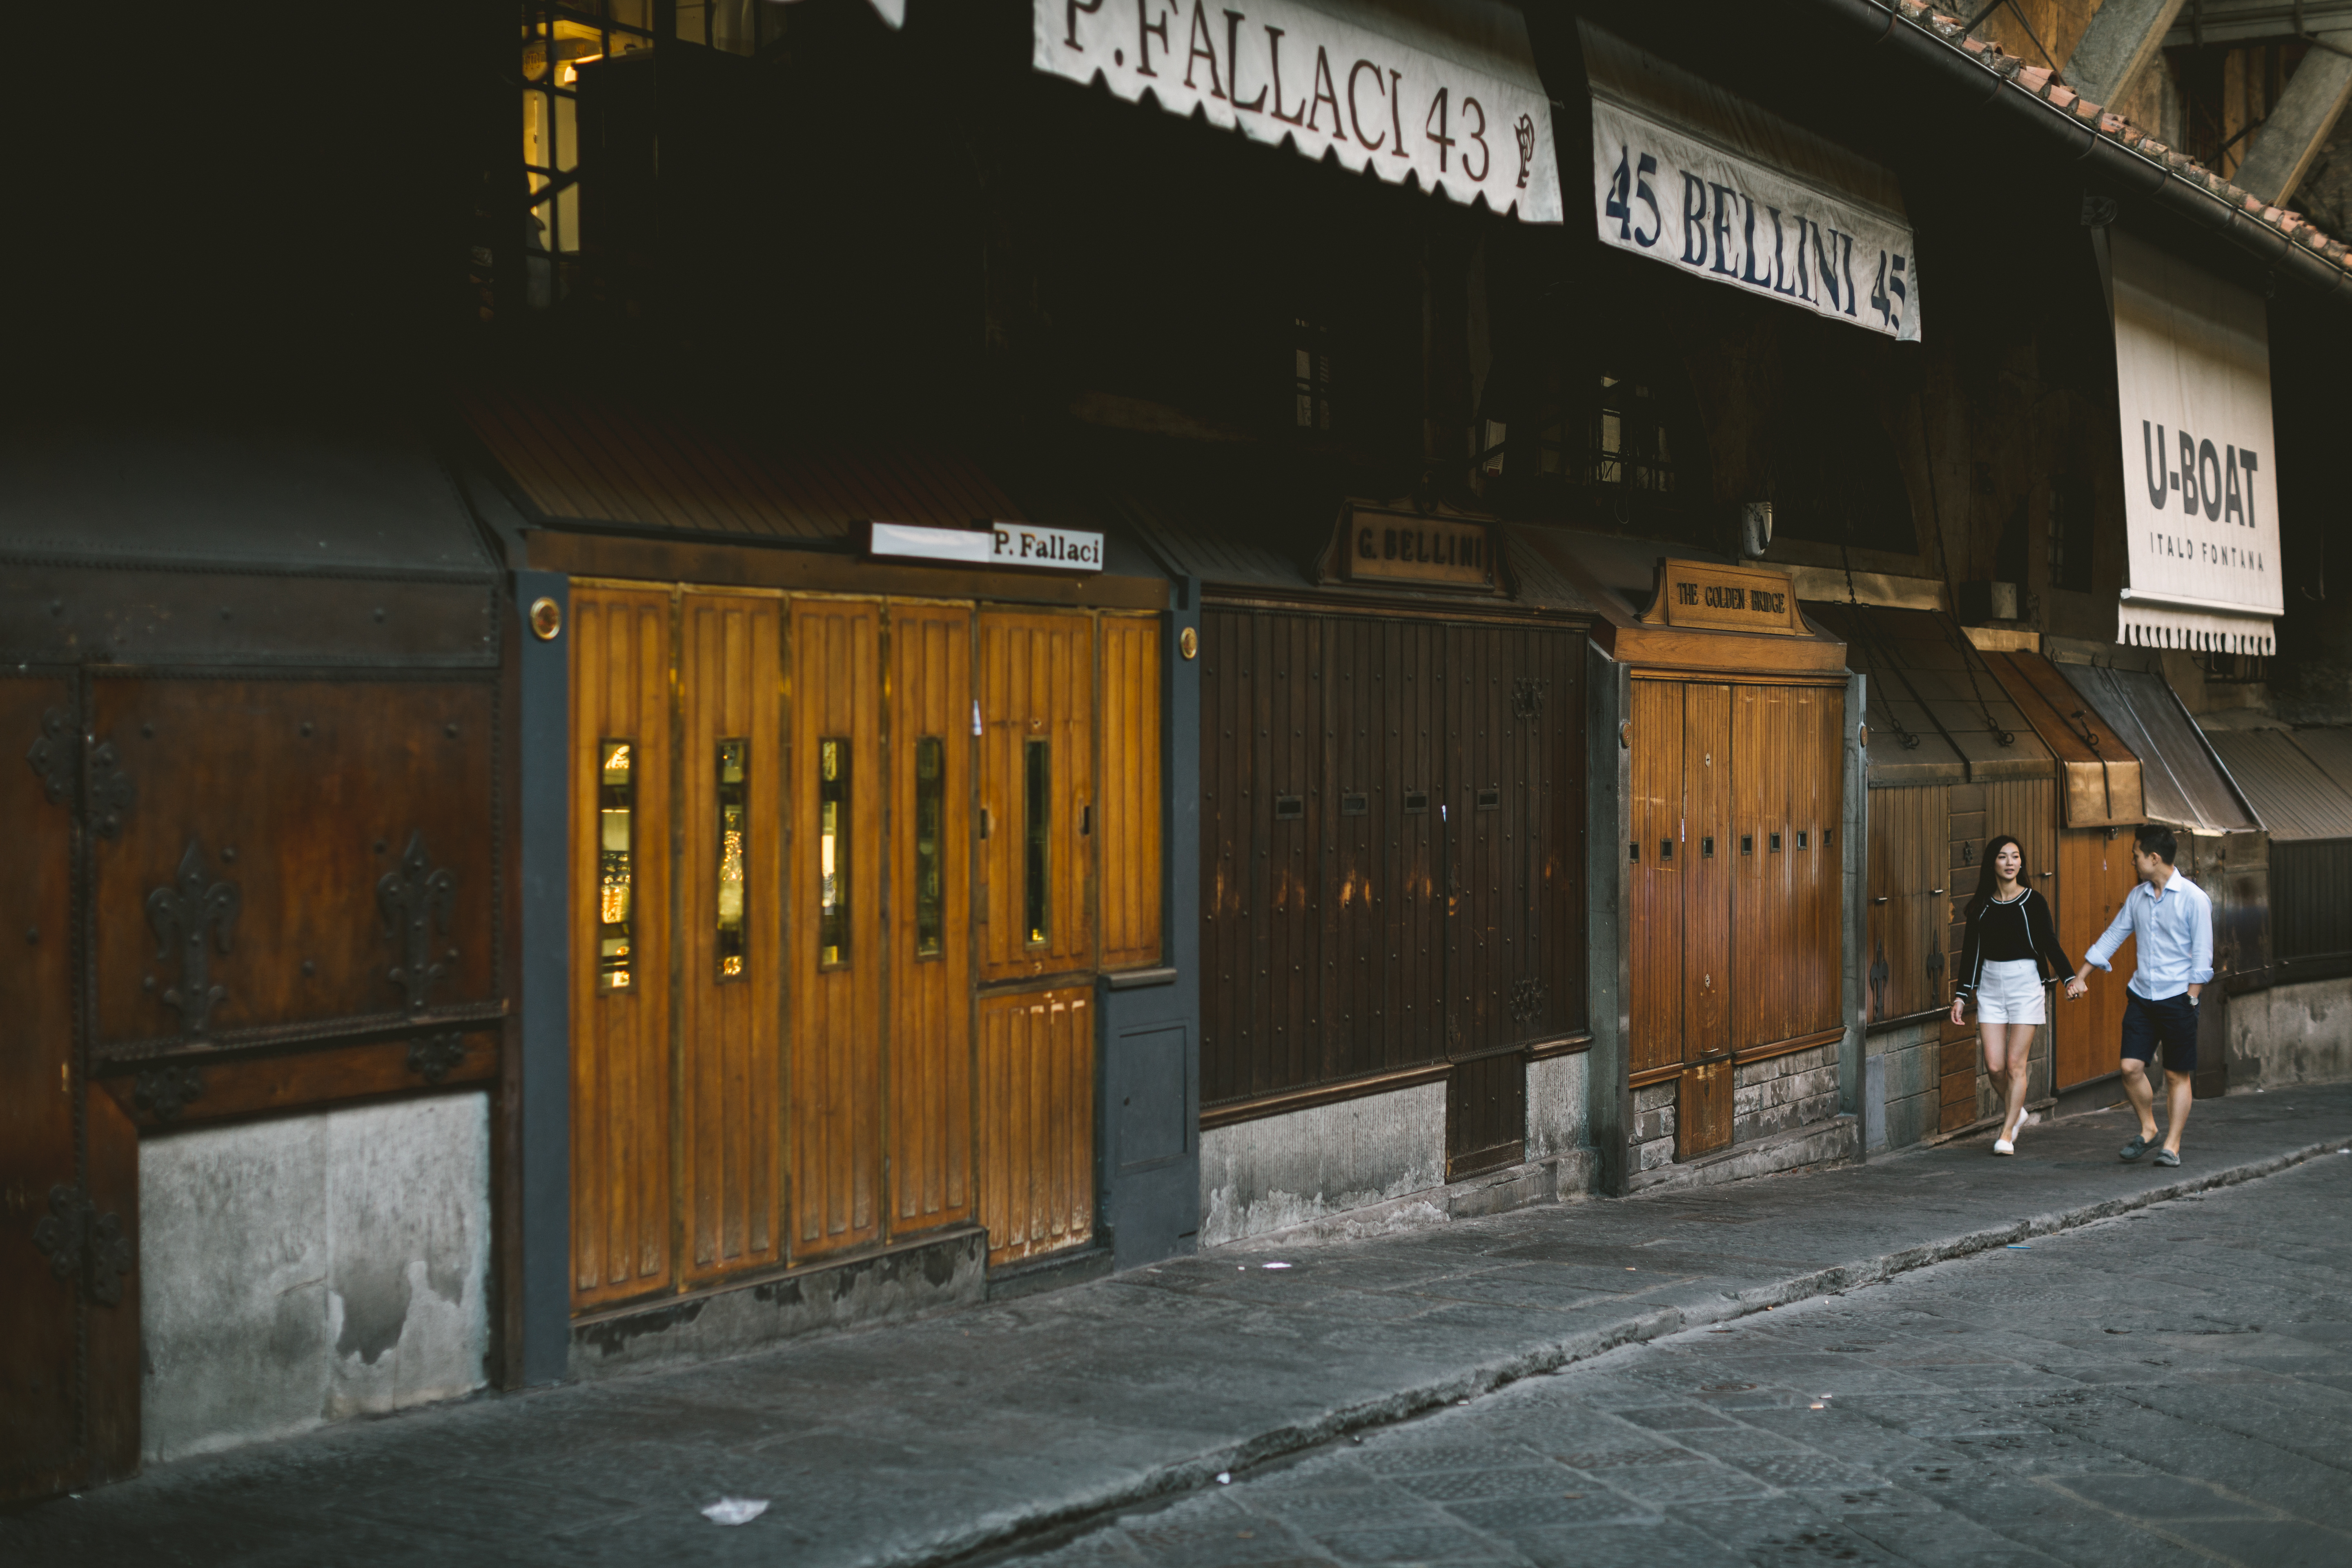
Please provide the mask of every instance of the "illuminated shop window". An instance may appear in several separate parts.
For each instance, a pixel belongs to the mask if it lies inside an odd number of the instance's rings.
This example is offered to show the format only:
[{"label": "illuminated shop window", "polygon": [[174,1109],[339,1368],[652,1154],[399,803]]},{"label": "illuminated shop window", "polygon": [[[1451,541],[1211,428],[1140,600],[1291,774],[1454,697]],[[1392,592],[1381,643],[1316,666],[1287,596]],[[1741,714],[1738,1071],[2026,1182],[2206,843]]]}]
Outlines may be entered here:
[{"label": "illuminated shop window", "polygon": [[940,737],[919,737],[916,745],[915,872],[916,953],[918,960],[938,958],[942,954],[945,903],[941,861],[944,813],[944,746]]},{"label": "illuminated shop window", "polygon": [[634,743],[631,740],[600,740],[598,902],[599,943],[598,986],[606,992],[631,988],[633,947]]},{"label": "illuminated shop window", "polygon": [[1049,942],[1051,932],[1049,862],[1050,802],[1052,784],[1050,742],[1043,739],[1025,742],[1024,775],[1024,942],[1036,947]]},{"label": "illuminated shop window", "polygon": [[527,0],[521,10],[520,40],[524,165],[534,203],[527,223],[527,302],[534,308],[548,308],[568,293],[580,243],[579,146],[576,114],[580,69],[600,60],[653,47],[656,0],[580,0],[579,4],[553,5]]},{"label": "illuminated shop window", "polygon": [[716,929],[719,979],[737,979],[746,972],[746,861],[748,844],[748,742],[737,739],[719,741],[717,751],[717,826]]},{"label": "illuminated shop window", "polygon": [[851,742],[845,738],[824,738],[818,744],[818,938],[820,968],[845,966],[850,960],[850,859]]}]

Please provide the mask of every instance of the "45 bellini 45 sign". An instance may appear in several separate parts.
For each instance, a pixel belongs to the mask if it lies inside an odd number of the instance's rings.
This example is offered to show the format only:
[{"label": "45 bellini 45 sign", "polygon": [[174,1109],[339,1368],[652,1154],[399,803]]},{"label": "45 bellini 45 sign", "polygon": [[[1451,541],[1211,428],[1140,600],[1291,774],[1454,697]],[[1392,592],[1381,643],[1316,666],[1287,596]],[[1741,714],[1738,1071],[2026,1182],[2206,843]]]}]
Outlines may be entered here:
[{"label": "45 bellini 45 sign", "polygon": [[1920,337],[1920,310],[1911,232],[1900,217],[1826,192],[1598,96],[1593,100],[1593,175],[1598,236],[1603,244],[1648,257],[1706,280],[1732,287],[1905,341]]}]

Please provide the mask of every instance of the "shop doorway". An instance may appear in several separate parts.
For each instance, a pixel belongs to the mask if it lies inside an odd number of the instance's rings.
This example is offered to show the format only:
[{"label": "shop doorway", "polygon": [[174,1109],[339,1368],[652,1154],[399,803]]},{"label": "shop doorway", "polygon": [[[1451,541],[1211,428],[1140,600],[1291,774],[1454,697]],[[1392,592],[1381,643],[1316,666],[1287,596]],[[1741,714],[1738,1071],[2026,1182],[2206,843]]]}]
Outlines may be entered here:
[{"label": "shop doorway", "polygon": [[1734,1141],[1737,1065],[1826,1043],[1841,1032],[1839,944],[1842,687],[1635,677],[1631,686],[1629,840],[1619,849],[1629,868],[1629,1080],[1635,1090],[1675,1083],[1675,1158],[1682,1161],[1726,1148]]},{"label": "shop doorway", "polygon": [[1525,1159],[1528,1050],[1566,1037],[1583,1024],[1581,841],[1582,641],[1565,632],[1417,619],[1232,609],[1203,615],[1202,721],[1203,1105],[1215,1110],[1444,1081],[1446,1179],[1507,1166]]},{"label": "shop doorway", "polygon": [[1114,703],[1122,731],[1159,730],[1158,616],[1079,611],[1013,611],[966,603],[577,584],[572,597],[574,799],[573,1180],[575,1310],[593,1310],[845,1256],[958,1225],[985,1225],[992,1266],[1088,1242],[1094,1232],[1095,977],[1102,961],[1097,907],[1117,904],[1121,963],[1159,962],[1159,752],[1120,758],[1108,799],[1097,792],[1101,705]]}]

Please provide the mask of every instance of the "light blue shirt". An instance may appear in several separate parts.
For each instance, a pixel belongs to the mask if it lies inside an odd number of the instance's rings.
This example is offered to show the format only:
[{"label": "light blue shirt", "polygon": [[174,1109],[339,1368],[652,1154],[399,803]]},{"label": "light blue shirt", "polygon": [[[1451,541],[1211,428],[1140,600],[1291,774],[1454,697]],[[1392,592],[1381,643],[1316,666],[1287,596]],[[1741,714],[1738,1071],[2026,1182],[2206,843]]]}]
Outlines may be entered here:
[{"label": "light blue shirt", "polygon": [[2153,882],[2139,881],[2126,897],[2111,923],[2088,952],[2087,963],[2104,971],[2111,970],[2110,959],[2127,936],[2137,940],[2137,965],[2127,987],[2147,1001],[2162,1001],[2183,994],[2189,985],[2210,984],[2213,978],[2211,909],[2209,895],[2176,870],[2159,895]]}]

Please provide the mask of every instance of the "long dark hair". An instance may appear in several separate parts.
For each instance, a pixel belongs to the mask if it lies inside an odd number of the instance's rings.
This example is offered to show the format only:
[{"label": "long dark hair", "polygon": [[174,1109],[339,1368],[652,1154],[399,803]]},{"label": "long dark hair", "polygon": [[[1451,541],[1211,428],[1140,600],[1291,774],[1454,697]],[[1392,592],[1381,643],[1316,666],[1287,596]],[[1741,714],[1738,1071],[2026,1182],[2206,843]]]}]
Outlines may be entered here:
[{"label": "long dark hair", "polygon": [[1979,881],[1976,891],[1966,911],[1966,921],[1972,925],[1977,922],[1996,894],[1999,884],[1998,873],[1992,868],[2001,847],[2016,845],[2021,852],[2020,886],[2025,887],[2021,842],[2014,836],[2003,834],[1989,839],[1979,863]]}]

